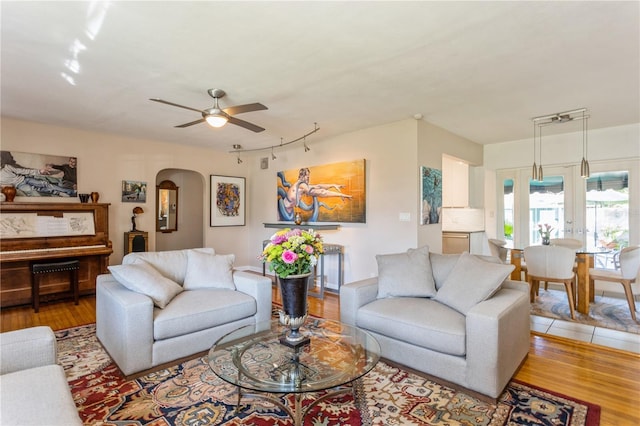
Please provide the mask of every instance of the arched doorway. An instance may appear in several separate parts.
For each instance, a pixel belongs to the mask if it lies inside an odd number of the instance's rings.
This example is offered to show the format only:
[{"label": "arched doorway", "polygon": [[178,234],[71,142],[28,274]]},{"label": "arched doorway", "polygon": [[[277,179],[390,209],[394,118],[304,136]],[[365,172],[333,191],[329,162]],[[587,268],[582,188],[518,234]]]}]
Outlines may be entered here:
[{"label": "arched doorway", "polygon": [[[162,232],[156,232],[156,251],[174,250],[188,248],[203,247],[204,241],[204,194],[205,183],[203,175],[194,171],[179,169],[165,169],[158,172],[156,179],[156,185],[165,180],[173,181],[179,187],[178,200],[177,231],[168,233]],[[159,216],[157,211],[154,216]]]}]

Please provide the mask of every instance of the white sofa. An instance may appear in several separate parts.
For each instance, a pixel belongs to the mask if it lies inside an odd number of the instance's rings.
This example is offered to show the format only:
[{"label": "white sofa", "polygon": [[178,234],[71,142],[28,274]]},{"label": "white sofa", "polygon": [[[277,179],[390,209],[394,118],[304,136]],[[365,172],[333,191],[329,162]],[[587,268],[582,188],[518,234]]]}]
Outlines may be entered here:
[{"label": "white sofa", "polygon": [[528,353],[530,334],[529,301],[526,284],[505,280],[514,266],[501,264],[498,259],[467,254],[457,255],[429,254],[428,247],[401,254],[378,256],[378,277],[367,279],[342,286],[340,292],[340,312],[342,321],[368,331],[380,342],[382,357],[495,399],[499,396]]},{"label": "white sofa", "polygon": [[83,425],[71,394],[63,368],[57,364],[57,349],[55,336],[50,327],[41,326],[1,333],[0,340],[0,425],[7,425],[62,426]]},{"label": "white sofa", "polygon": [[233,271],[234,255],[215,255],[212,248],[153,252],[130,253],[123,258],[123,264],[109,267],[111,274],[98,275],[96,287],[96,329],[97,337],[123,373],[128,376],[207,350],[222,336],[242,326],[268,320],[271,316],[272,290],[270,279],[259,275],[241,271]]}]

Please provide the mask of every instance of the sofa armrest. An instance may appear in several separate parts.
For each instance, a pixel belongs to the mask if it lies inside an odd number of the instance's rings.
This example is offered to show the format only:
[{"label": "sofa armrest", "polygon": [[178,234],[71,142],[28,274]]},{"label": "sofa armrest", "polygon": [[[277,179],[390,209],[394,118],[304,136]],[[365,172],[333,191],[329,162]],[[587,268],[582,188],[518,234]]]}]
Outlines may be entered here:
[{"label": "sofa armrest", "polygon": [[152,299],[145,295],[130,290],[122,285],[110,274],[102,274],[97,277],[96,284],[96,331],[97,337],[125,375],[144,370],[152,367],[152,346],[154,341],[153,332],[154,308]]},{"label": "sofa armrest", "polygon": [[501,287],[504,288],[512,289],[517,290],[524,292],[529,292],[529,288],[527,283],[522,281],[516,281],[508,279],[503,282]]},{"label": "sofa armrest", "polygon": [[50,327],[44,326],[38,326],[4,333],[0,334],[0,374],[4,374],[36,367],[56,364],[57,360],[57,348],[55,335]]},{"label": "sofa armrest", "polygon": [[466,320],[467,358],[467,381],[470,388],[475,390],[482,389],[482,393],[497,398],[529,351],[530,328],[530,306],[528,294],[518,289],[503,288],[490,298],[478,304],[467,313]]},{"label": "sofa armrest", "polygon": [[352,325],[356,325],[357,312],[359,308],[373,301],[377,298],[378,288],[378,278],[374,277],[354,282],[341,286],[340,291],[340,314],[341,322]]},{"label": "sofa armrest", "polygon": [[271,320],[272,304],[272,282],[270,278],[253,273],[241,271],[233,271],[233,278],[236,289],[251,296],[256,299],[256,323],[267,321]]}]

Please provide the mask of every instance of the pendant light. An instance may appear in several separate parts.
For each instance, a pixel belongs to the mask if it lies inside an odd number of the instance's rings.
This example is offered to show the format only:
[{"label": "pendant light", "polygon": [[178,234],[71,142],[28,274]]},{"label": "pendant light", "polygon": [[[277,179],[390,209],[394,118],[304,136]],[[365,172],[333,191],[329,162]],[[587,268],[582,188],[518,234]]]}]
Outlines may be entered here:
[{"label": "pendant light", "polygon": [[586,179],[590,177],[590,169],[589,164],[586,158],[587,156],[587,149],[588,145],[587,136],[588,117],[584,117],[584,110],[582,114],[583,116],[583,155],[581,163],[581,177]]},{"label": "pendant light", "polygon": [[542,129],[540,126],[539,131],[539,139],[540,137],[539,146],[539,162],[540,162],[538,170],[538,176],[537,174],[538,181],[543,181],[544,177],[542,165]]},{"label": "pendant light", "polygon": [[536,161],[535,162],[536,156],[536,124],[534,120],[534,126],[533,147],[533,157],[532,176],[532,180],[537,182],[538,178],[538,173]]}]

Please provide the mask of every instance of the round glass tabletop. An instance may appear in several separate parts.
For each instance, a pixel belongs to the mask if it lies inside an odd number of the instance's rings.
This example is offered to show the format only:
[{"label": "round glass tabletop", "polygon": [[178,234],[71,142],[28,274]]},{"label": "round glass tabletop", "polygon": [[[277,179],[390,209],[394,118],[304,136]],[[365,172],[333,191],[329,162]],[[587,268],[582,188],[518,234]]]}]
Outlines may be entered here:
[{"label": "round glass tabletop", "polygon": [[215,374],[224,380],[242,388],[260,392],[277,393],[296,393],[320,391],[348,384],[369,372],[378,362],[380,355],[380,347],[375,338],[368,333],[355,327],[338,322],[320,319],[309,319],[300,331],[310,338],[310,343],[298,348],[292,348],[279,342],[287,329],[276,320],[243,327],[224,336],[213,345],[208,354],[209,364]]}]

